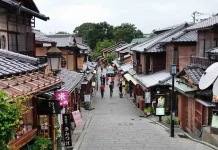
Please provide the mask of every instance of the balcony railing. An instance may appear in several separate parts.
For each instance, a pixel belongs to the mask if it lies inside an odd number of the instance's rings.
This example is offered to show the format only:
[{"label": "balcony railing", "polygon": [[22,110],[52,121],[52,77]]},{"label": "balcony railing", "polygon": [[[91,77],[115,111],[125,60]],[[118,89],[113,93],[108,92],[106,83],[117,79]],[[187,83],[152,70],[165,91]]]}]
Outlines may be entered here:
[{"label": "balcony railing", "polygon": [[196,66],[202,68],[202,69],[206,69],[212,64],[216,62],[215,60],[211,60],[205,57],[191,56],[191,64],[192,66]]},{"label": "balcony railing", "polygon": [[16,149],[14,148],[18,149],[22,147],[36,137],[37,133],[37,129],[34,129],[32,130],[27,133],[23,135],[19,138],[9,142],[9,147],[13,149]]},{"label": "balcony railing", "polygon": [[142,65],[140,64],[135,63],[137,62],[133,62],[133,68],[136,72],[138,74],[142,74]]}]

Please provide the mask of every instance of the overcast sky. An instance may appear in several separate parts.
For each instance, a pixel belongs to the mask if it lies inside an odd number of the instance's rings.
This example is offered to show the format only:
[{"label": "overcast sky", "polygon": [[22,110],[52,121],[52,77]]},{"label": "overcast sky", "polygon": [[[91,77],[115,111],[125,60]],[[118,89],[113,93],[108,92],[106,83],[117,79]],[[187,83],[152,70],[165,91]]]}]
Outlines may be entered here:
[{"label": "overcast sky", "polygon": [[112,25],[118,26],[122,23],[130,23],[135,24],[137,28],[141,30],[144,33],[150,33],[153,29],[157,29],[185,22],[185,21],[189,22],[193,21],[191,15],[194,11],[198,11],[206,15],[200,17],[209,17],[207,16],[218,12],[217,5],[218,7],[218,0],[34,0],[37,6],[41,13],[46,15],[50,17],[50,20],[44,21],[37,19],[36,22],[36,29],[40,29],[42,32],[49,33],[54,33],[60,31],[66,31],[72,34],[74,28],[86,22],[92,22],[96,23],[100,22],[105,21]]}]

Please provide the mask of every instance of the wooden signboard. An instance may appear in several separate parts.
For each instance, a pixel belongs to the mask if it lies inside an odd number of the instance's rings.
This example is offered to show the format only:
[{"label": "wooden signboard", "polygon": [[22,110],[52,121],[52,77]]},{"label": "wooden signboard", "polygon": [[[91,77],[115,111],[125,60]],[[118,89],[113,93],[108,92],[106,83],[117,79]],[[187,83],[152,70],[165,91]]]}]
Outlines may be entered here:
[{"label": "wooden signboard", "polygon": [[84,63],[83,57],[78,57],[77,60],[77,68],[80,70],[84,69],[83,68],[83,61]]}]

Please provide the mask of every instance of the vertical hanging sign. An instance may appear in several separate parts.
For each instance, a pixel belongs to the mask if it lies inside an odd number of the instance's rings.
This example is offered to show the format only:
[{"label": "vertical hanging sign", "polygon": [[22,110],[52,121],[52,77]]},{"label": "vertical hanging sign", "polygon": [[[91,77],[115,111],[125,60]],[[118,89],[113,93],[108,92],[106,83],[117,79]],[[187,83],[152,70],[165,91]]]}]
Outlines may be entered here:
[{"label": "vertical hanging sign", "polygon": [[70,128],[71,130],[70,125],[71,125],[70,122],[70,118],[71,114],[63,114],[63,126],[64,136],[63,134],[64,138],[64,143],[66,147],[68,146],[72,146],[71,133],[71,132]]},{"label": "vertical hanging sign", "polygon": [[68,98],[69,96],[68,91],[56,91],[55,93],[56,99],[60,101],[60,106],[67,106],[68,104]]}]

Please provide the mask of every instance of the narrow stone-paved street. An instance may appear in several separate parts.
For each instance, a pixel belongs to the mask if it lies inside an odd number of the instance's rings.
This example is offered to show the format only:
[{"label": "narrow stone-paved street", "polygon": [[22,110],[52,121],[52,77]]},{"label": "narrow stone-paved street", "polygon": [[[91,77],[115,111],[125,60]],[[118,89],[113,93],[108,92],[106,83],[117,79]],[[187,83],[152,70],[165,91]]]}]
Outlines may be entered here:
[{"label": "narrow stone-paved street", "polygon": [[[139,113],[134,106],[130,103],[128,99],[124,98],[119,98],[118,91],[118,87],[116,87],[117,79],[115,79],[115,87],[112,99],[109,95],[109,88],[106,84],[104,99],[100,97],[100,93],[98,90],[96,97],[95,106],[95,110],[92,111],[93,115],[89,125],[85,132],[86,132],[81,145],[80,150],[111,150],[115,149],[120,150],[129,150],[127,149],[136,150],[142,150],[140,149],[149,150],[154,150],[158,149],[165,150],[203,150],[210,150],[211,148],[199,143],[189,140],[190,139],[181,138],[176,135],[175,134],[175,138],[171,138],[169,133],[162,127],[156,124],[152,123],[149,119],[139,117]],[[106,74],[105,70],[103,74]]]}]

